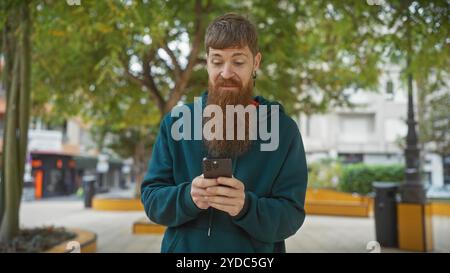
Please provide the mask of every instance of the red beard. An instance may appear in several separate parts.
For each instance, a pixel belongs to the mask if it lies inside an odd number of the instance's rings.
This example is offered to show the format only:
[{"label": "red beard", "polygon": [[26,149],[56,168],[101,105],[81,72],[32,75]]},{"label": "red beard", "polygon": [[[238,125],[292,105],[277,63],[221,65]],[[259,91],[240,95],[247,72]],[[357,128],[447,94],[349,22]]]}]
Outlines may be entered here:
[{"label": "red beard", "polygon": [[[252,95],[253,87],[250,81],[246,86],[242,86],[242,82],[234,78],[226,80],[221,77],[219,77],[215,84],[208,82],[208,96],[207,105],[217,105],[222,109],[223,115],[223,139],[204,140],[209,156],[218,158],[225,157],[225,158],[238,156],[244,154],[251,146],[252,142],[249,138],[249,119],[246,115],[245,128],[238,128],[240,123],[236,121],[237,117],[233,116],[226,117],[226,105],[242,105],[245,107],[252,103]],[[234,118],[234,135],[233,140],[226,140],[226,118]],[[245,129],[245,140],[237,140],[237,132],[241,129]],[[238,88],[234,90],[223,90],[224,86],[228,87],[232,86]],[[204,124],[213,117],[206,117],[202,120]]]}]

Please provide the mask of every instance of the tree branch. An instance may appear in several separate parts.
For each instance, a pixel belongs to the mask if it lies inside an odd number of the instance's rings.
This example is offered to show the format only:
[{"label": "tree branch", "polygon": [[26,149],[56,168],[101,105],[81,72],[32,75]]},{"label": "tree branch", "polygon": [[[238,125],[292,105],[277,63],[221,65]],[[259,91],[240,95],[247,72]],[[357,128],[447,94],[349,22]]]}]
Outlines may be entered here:
[{"label": "tree branch", "polygon": [[205,58],[198,57],[196,60],[196,63],[194,64],[201,64],[206,65],[207,61]]},{"label": "tree branch", "polygon": [[[201,0],[196,0],[195,5],[195,15],[194,34],[194,38],[192,44],[191,51],[188,58],[188,63],[186,67],[183,71],[180,78],[176,83],[174,88],[170,93],[169,98],[165,106],[164,112],[169,112],[177,103],[180,99],[184,93],[187,85],[192,73],[194,67],[197,62],[198,54],[200,50],[202,37],[203,33],[203,17],[202,15],[204,11],[201,4]],[[210,8],[211,4],[209,0],[206,8]]]},{"label": "tree branch", "polygon": [[147,57],[151,54],[146,54],[143,60],[143,71],[142,78],[133,74],[129,69],[129,60],[122,59],[122,63],[124,70],[125,76],[132,82],[137,85],[141,87],[146,87],[149,91],[152,98],[156,100],[157,106],[160,112],[164,114],[164,108],[165,102],[163,98],[158,90],[150,73],[150,65],[151,57]]},{"label": "tree branch", "polygon": [[124,65],[125,76],[131,81],[135,84],[139,86],[145,86],[145,85],[144,81],[140,78],[132,74],[128,69],[128,65],[126,65],[125,67]]},{"label": "tree branch", "polygon": [[169,56],[173,65],[173,71],[175,76],[175,80],[178,81],[180,79],[182,71],[182,69],[180,66],[174,53],[168,46],[168,45],[164,40],[162,43],[162,48]]},{"label": "tree branch", "polygon": [[154,49],[153,49],[143,56],[143,74],[145,86],[149,88],[150,92],[150,93],[157,103],[157,105],[161,113],[164,113],[165,105],[166,104],[163,97],[162,96],[155,83],[153,77],[151,73],[151,69],[150,64],[156,52]]}]

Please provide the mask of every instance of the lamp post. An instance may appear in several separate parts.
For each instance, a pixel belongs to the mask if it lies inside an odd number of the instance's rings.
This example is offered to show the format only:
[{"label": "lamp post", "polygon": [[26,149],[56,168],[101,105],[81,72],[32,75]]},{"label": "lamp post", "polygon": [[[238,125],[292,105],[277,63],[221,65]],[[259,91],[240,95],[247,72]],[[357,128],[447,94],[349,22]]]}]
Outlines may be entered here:
[{"label": "lamp post", "polygon": [[[398,231],[398,244],[400,249],[425,252],[433,250],[432,220],[431,205],[427,203],[425,190],[421,180],[418,141],[415,125],[417,124],[414,118],[412,73],[409,71],[407,75],[408,85],[408,115],[407,119],[408,131],[406,139],[405,159],[406,163],[405,174],[405,181],[400,186],[400,191],[401,201],[397,207]],[[410,59],[408,58],[407,63],[410,69]]]},{"label": "lamp post", "polygon": [[[415,203],[424,204],[426,201],[426,197],[425,190],[422,184],[420,173],[420,161],[418,143],[418,139],[416,131],[416,122],[414,117],[413,94],[413,81],[411,72],[409,72],[407,77],[408,83],[408,96],[407,119],[408,130],[406,140],[405,159],[406,163],[405,174],[405,183],[401,184],[400,190],[402,202],[407,203]],[[409,66],[409,58],[408,60],[408,68]]]},{"label": "lamp post", "polygon": [[[410,0],[401,2],[399,9],[403,11],[403,17],[405,33],[402,41],[398,45],[402,51],[406,54],[406,70],[408,94],[407,124],[408,130],[406,140],[406,147],[404,152],[405,158],[405,181],[399,186],[401,201],[397,204],[398,244],[400,249],[425,252],[432,251],[433,247],[432,209],[431,204],[427,202],[426,193],[420,174],[421,170],[418,143],[418,137],[416,131],[416,122],[414,116],[413,89],[413,70],[412,60],[418,53],[413,45],[421,35],[415,36],[419,33],[414,32],[414,37],[412,32],[416,30],[416,19],[411,17],[416,16],[412,8],[415,2]],[[415,65],[420,65],[418,58]],[[415,72],[418,73],[423,73],[421,70]]]}]

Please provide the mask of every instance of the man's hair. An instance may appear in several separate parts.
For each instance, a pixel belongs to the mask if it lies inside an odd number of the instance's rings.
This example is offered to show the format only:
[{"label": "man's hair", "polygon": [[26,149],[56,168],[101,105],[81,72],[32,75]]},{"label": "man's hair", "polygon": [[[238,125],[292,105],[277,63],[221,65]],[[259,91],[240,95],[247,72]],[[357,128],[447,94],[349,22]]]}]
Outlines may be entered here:
[{"label": "man's hair", "polygon": [[205,49],[207,54],[209,54],[209,48],[220,49],[248,46],[254,57],[258,52],[258,40],[256,28],[254,24],[251,21],[244,17],[235,13],[227,13],[227,14],[217,17],[207,28],[205,36]]}]

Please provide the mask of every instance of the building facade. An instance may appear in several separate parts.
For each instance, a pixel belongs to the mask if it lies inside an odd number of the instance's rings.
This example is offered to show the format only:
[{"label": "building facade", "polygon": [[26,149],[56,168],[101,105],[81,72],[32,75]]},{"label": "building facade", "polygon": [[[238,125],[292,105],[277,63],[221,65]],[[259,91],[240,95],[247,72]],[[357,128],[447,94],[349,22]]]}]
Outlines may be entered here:
[{"label": "building facade", "polygon": [[[407,115],[407,91],[400,81],[396,80],[400,78],[399,70],[391,69],[383,74],[381,78],[378,92],[358,92],[350,95],[349,99],[356,106],[351,109],[342,108],[334,109],[327,113],[307,116],[303,114],[299,115],[298,122],[302,134],[308,161],[314,161],[324,158],[339,158],[345,163],[389,164],[396,163],[404,163],[404,140],[407,133],[406,119]],[[444,174],[449,172],[444,157],[425,151],[423,152],[423,162],[424,182],[429,185],[438,186],[450,184],[449,177]]]}]

